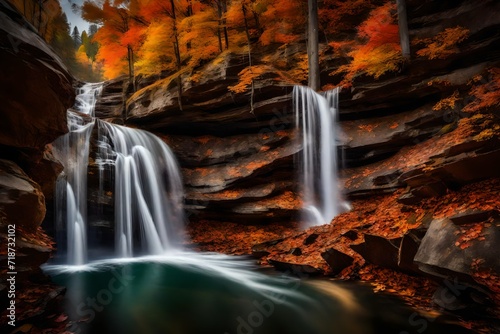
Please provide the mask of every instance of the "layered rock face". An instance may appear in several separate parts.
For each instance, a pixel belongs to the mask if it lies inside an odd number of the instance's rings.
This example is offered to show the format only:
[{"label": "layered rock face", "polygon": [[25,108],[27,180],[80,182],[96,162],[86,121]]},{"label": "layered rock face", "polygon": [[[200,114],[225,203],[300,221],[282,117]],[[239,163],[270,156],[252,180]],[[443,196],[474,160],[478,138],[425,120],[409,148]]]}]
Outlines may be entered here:
[{"label": "layered rock face", "polygon": [[[0,7],[0,60],[4,64],[9,64],[0,68],[0,92],[2,103],[0,107],[0,144],[3,162],[2,174],[5,181],[2,185],[2,190],[6,195],[2,197],[2,202],[21,206],[24,210],[1,209],[6,219],[12,222],[21,218],[25,221],[20,225],[33,232],[40,224],[45,214],[45,197],[51,198],[54,190],[55,180],[62,169],[59,163],[52,157],[50,145],[46,146],[59,136],[67,132],[66,111],[73,103],[74,99],[73,79],[62,62],[13,7],[2,0]],[[23,195],[30,193],[34,196],[29,205],[23,199],[30,198]],[[40,182],[41,187],[34,181]],[[18,180],[24,180],[25,184]]]}]

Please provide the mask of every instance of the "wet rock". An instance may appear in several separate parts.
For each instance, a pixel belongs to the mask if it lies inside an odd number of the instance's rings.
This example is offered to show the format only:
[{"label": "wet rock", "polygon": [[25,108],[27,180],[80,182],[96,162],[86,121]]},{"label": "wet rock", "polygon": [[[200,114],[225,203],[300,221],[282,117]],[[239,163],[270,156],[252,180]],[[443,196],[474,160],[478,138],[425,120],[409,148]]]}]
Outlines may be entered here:
[{"label": "wet rock", "polygon": [[12,162],[7,160],[0,160],[0,213],[4,215],[5,221],[2,219],[2,225],[10,224],[14,224],[19,227],[22,227],[28,231],[34,231],[42,222],[45,216],[46,211],[45,204],[45,198],[39,185],[29,178],[19,166]]},{"label": "wet rock", "polygon": [[318,237],[319,235],[315,233],[312,233],[306,237],[303,242],[304,245],[309,245],[314,243]]},{"label": "wet rock", "polygon": [[333,275],[337,275],[344,269],[348,267],[353,263],[354,259],[350,256],[335,249],[331,248],[321,253],[322,258],[327,262],[332,271]]},{"label": "wet rock", "polygon": [[468,302],[464,301],[465,297],[464,294],[465,286],[462,291],[455,289],[450,289],[445,286],[439,286],[434,294],[432,299],[436,304],[445,309],[451,311],[457,311],[466,309],[468,306]]},{"label": "wet rock", "polygon": [[178,158],[181,165],[186,189],[186,198],[187,208],[190,212],[206,219],[220,219],[220,212],[225,212],[225,216],[244,222],[256,222],[260,219],[288,219],[297,213],[301,203],[295,194],[295,174],[293,168],[293,155],[300,150],[300,146],[296,144],[294,131],[280,131],[275,133],[252,134],[224,137],[206,136],[193,138],[185,136],[165,136],[164,140],[168,143]]},{"label": "wet rock", "polygon": [[424,236],[426,232],[426,229],[422,228],[408,231],[402,238],[399,250],[398,259],[398,264],[399,268],[403,271],[412,273],[417,274],[422,274],[418,266],[414,261],[415,256],[421,243],[421,241]]},{"label": "wet rock", "polygon": [[398,260],[399,249],[401,242],[401,238],[386,239],[386,238],[380,236],[365,234],[364,237],[364,242],[360,244],[350,246],[353,250],[360,254],[367,262],[383,267],[394,269],[399,269]]}]

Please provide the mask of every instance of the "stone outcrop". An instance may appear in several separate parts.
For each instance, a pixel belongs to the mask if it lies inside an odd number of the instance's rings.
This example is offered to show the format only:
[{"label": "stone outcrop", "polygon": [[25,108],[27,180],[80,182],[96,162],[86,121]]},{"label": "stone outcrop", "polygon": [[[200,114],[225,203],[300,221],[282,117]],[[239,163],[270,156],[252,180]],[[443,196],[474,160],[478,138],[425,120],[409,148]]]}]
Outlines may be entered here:
[{"label": "stone outcrop", "polygon": [[[446,278],[449,277],[456,277],[465,282],[471,284],[475,283],[473,277],[479,266],[489,269],[496,273],[500,273],[500,259],[494,250],[499,241],[500,235],[500,222],[497,220],[492,223],[484,225],[480,222],[472,223],[464,229],[454,223],[449,219],[433,220],[423,239],[414,260],[422,271],[426,272],[435,276]],[[467,235],[467,230],[473,230],[475,227],[480,231],[479,235]]]},{"label": "stone outcrop", "polygon": [[72,84],[73,80],[66,68],[59,58],[42,39],[32,30],[31,26],[24,21],[21,16],[6,3],[2,1],[0,7],[0,62],[5,65],[0,67],[0,100],[3,101],[0,107],[0,145],[19,148],[43,149],[46,144],[51,142],[61,135],[67,132],[66,111],[73,103],[75,93]]},{"label": "stone outcrop", "polygon": [[45,216],[46,209],[45,206],[45,198],[41,190],[40,186],[30,179],[15,163],[5,160],[0,160],[0,211],[4,216],[6,222],[23,228],[29,231],[34,231],[42,222]]},{"label": "stone outcrop", "polygon": [[102,89],[101,96],[96,103],[94,112],[97,118],[114,123],[123,124],[124,120],[124,105],[125,95],[127,91],[128,81],[124,76],[105,82]]},{"label": "stone outcrop", "polygon": [[[40,265],[46,262],[50,257],[54,248],[52,240],[44,232],[40,226],[46,214],[46,199],[52,200],[56,178],[63,168],[52,156],[49,144],[59,136],[67,132],[66,110],[73,105],[75,95],[72,78],[65,66],[54,52],[16,10],[3,0],[0,0],[0,83],[0,189],[0,245],[5,246],[0,252],[3,259],[7,258],[7,242],[12,242],[8,235],[8,227],[15,227],[16,315],[18,328],[32,328],[34,324],[52,314],[63,298],[59,297],[64,289],[53,285],[40,269]],[[12,327],[3,322],[0,326],[1,331],[11,331]],[[6,285],[0,284],[0,294],[5,295]],[[7,312],[5,308],[0,315],[3,319],[7,319]],[[50,2],[43,5],[58,5],[57,2]],[[44,12],[42,20],[46,19]]]}]

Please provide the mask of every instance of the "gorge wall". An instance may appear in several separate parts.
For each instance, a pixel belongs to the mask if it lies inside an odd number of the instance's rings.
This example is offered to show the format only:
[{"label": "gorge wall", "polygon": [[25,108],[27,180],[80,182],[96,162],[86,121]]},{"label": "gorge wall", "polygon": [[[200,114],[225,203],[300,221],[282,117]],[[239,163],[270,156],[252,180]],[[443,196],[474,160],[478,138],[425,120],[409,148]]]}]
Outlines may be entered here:
[{"label": "gorge wall", "polygon": [[[18,12],[6,2],[2,0],[0,4],[0,84],[0,183],[0,235],[2,266],[2,276],[7,272],[8,241],[13,243],[13,239],[8,239],[8,230],[15,230],[15,259],[17,276],[16,287],[18,292],[17,305],[18,323],[34,319],[50,309],[49,305],[53,305],[53,301],[64,289],[50,285],[49,279],[41,273],[40,266],[48,260],[54,247],[53,242],[40,227],[46,215],[46,203],[52,199],[58,174],[62,171],[62,166],[51,155],[50,143],[59,136],[67,132],[66,111],[73,103],[74,97],[73,78],[59,58],[36,33],[34,28],[22,18]],[[1,317],[7,320],[6,309],[9,302],[6,292],[9,286],[0,284],[2,310]],[[31,298],[20,298],[21,291]]]},{"label": "gorge wall", "polygon": [[[467,288],[449,304],[437,295],[433,297],[437,304],[448,309],[467,307],[471,304],[490,307],[498,301],[498,286],[494,281],[500,267],[498,260],[490,256],[490,247],[498,242],[498,198],[500,150],[499,141],[498,102],[475,113],[465,112],[466,107],[478,99],[473,92],[474,87],[482,85],[491,91],[499,90],[495,73],[500,61],[499,4],[494,1],[411,1],[407,2],[410,38],[429,38],[447,29],[460,25],[469,31],[469,35],[447,59],[429,59],[413,53],[411,59],[399,73],[387,74],[376,80],[367,76],[356,77],[351,88],[342,90],[340,100],[340,122],[339,155],[343,160],[341,184],[348,199],[353,202],[353,210],[336,218],[332,224],[303,232],[296,230],[297,213],[301,203],[296,181],[294,157],[301,148],[295,141],[291,98],[292,86],[279,79],[279,69],[272,69],[255,80],[254,92],[232,93],[226,88],[239,82],[238,74],[248,63],[248,55],[229,52],[198,70],[203,76],[183,75],[182,111],[179,107],[178,90],[172,78],[138,80],[139,91],[124,98],[129,85],[122,78],[107,82],[96,110],[98,117],[149,130],[161,136],[173,149],[182,167],[186,190],[186,207],[189,213],[191,235],[197,248],[240,254],[253,253],[264,264],[270,264],[279,269],[315,274],[326,273],[345,278],[360,278],[382,282],[385,269],[426,278],[427,298],[437,291],[448,291],[447,282],[459,279]],[[328,75],[344,61],[331,57],[322,61],[322,84],[333,83],[339,79]],[[255,63],[282,56],[281,50],[263,48],[255,51]],[[438,107],[451,96],[456,96],[452,107]],[[299,50],[305,45],[297,44],[289,49]],[[419,299],[413,294],[409,300]]]}]

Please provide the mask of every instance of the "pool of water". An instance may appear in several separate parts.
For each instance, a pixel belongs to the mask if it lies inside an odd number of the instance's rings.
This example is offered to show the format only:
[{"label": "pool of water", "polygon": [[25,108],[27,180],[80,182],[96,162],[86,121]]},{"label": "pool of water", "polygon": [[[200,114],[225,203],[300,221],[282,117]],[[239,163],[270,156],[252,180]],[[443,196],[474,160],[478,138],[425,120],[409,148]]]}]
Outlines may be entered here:
[{"label": "pool of water", "polygon": [[338,283],[326,280],[315,280],[304,277],[299,279],[286,275],[267,275],[260,272],[248,260],[217,254],[204,254],[185,252],[176,252],[162,256],[103,261],[81,266],[48,265],[43,268],[56,283],[67,287],[65,309],[71,321],[70,331],[77,333],[128,333],[132,334],[175,333],[189,334],[210,333],[230,334],[285,333],[318,333],[360,334],[381,333],[470,333],[463,328],[434,319],[428,319],[419,315],[397,298],[386,295],[374,294],[369,287],[359,284]]}]

